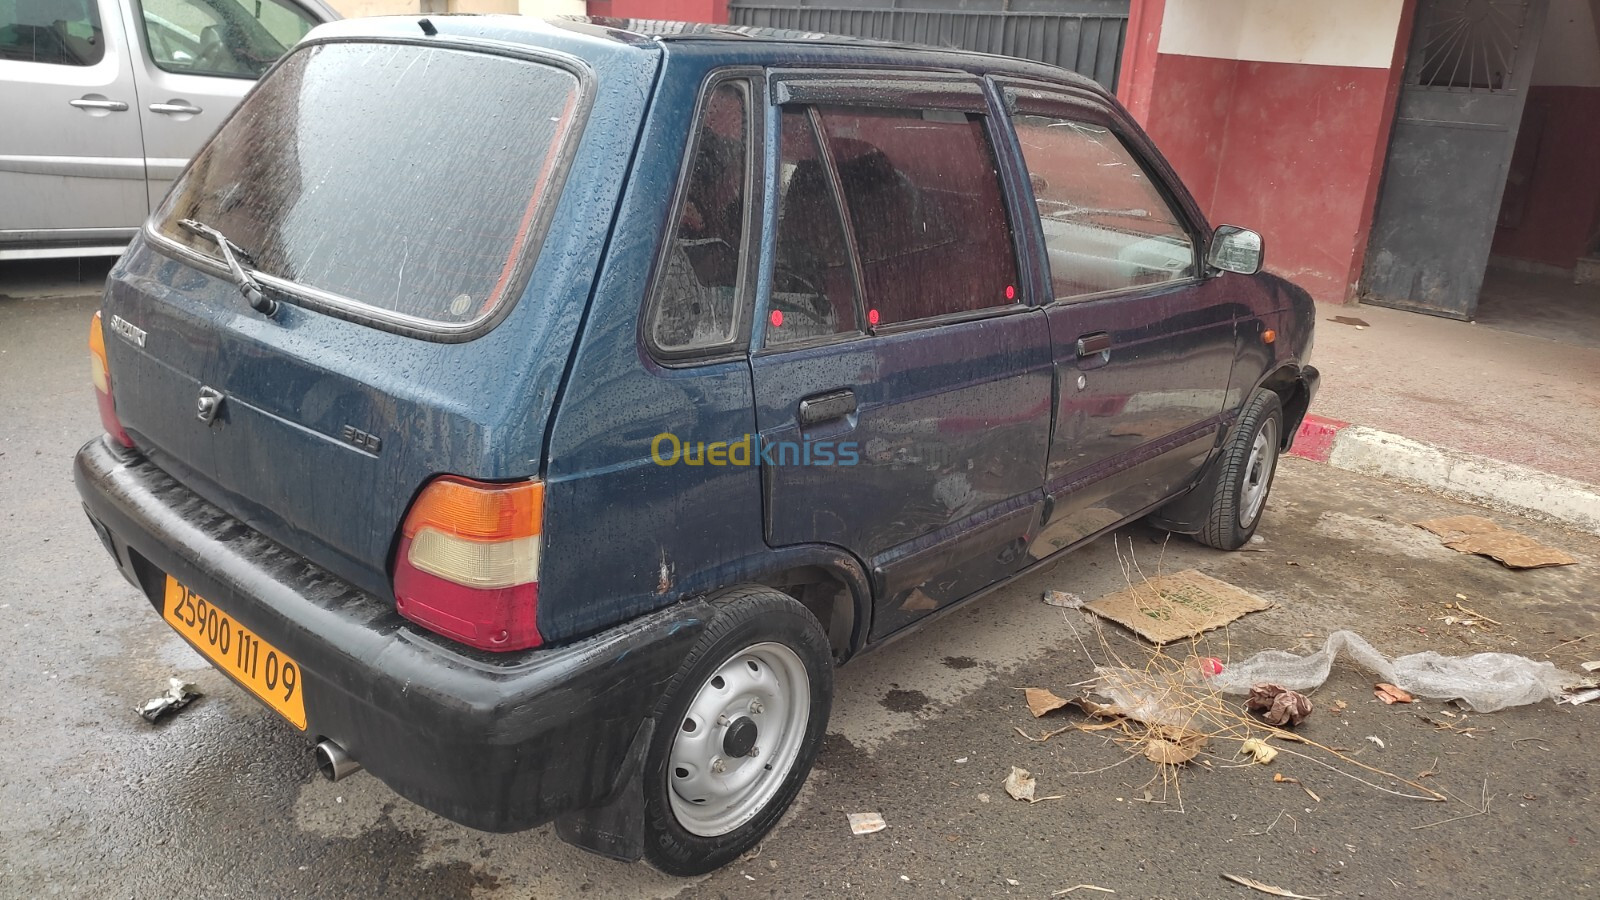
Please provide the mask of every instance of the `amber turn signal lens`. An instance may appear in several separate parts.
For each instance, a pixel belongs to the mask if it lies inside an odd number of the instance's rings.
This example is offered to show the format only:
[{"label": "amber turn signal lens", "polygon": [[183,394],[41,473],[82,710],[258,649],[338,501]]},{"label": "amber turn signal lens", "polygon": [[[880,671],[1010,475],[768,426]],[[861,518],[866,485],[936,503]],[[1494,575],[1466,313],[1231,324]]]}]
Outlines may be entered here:
[{"label": "amber turn signal lens", "polygon": [[543,483],[534,481],[510,484],[490,484],[453,476],[443,476],[429,483],[413,505],[405,521],[403,532],[405,537],[412,538],[425,528],[469,540],[486,541],[501,541],[540,535],[543,510]]},{"label": "amber turn signal lens", "polygon": [[1275,330],[1267,329],[1262,334],[1262,340],[1268,344],[1275,342],[1276,336]]}]

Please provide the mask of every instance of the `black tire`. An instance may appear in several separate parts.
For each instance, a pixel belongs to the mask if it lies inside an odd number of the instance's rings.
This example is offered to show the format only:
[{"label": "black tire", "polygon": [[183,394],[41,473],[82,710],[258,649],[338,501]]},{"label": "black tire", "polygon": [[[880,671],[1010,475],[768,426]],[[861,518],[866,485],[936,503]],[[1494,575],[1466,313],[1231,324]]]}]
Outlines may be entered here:
[{"label": "black tire", "polygon": [[[1202,544],[1225,550],[1236,550],[1248,542],[1259,526],[1270,490],[1283,440],[1283,415],[1281,401],[1276,393],[1259,389],[1249,400],[1232,429],[1217,464],[1221,467],[1205,523],[1194,538]],[[1265,437],[1263,452],[1256,452],[1257,439]]]},{"label": "black tire", "polygon": [[[756,846],[780,819],[804,783],[820,748],[831,709],[833,685],[832,652],[825,632],[809,611],[795,599],[762,585],[732,588],[718,597],[719,611],[674,677],[656,710],[656,726],[643,772],[645,820],[644,855],[652,866],[671,875],[692,876],[718,869]],[[761,673],[749,651],[774,653],[774,646],[785,648],[803,667],[808,701],[787,705],[785,717],[805,708],[805,725],[781,728],[779,719],[767,720],[765,707],[724,725],[709,721],[695,727],[709,729],[705,742],[716,745],[736,767],[727,771],[733,782],[743,766],[763,765],[768,775],[751,769],[763,789],[750,796],[758,796],[776,785],[768,800],[748,800],[742,808],[753,809],[749,818],[720,833],[704,834],[691,830],[694,818],[681,819],[673,804],[683,808],[694,800],[675,788],[687,770],[673,765],[673,752],[680,733],[694,734],[687,724],[692,711],[700,715],[715,679],[737,661]],[[738,757],[725,749],[739,746],[734,732],[741,719],[752,724],[750,733],[771,735],[780,748],[791,748],[787,734],[797,739],[792,750],[773,749],[768,758],[794,753],[787,774],[781,776],[761,756],[761,737],[755,737],[755,753]],[[786,683],[776,666],[764,673],[778,684]],[[685,816],[699,815],[699,809],[688,807]],[[782,651],[777,651],[780,664],[788,659]],[[790,681],[799,672],[790,666]],[[721,809],[721,799],[711,804]]]}]

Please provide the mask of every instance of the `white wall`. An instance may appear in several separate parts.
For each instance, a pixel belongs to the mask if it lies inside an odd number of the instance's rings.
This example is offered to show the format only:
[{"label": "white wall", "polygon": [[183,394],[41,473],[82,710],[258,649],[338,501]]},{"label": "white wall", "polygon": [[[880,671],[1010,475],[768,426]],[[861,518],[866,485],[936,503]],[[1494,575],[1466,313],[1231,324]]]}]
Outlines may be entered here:
[{"label": "white wall", "polygon": [[349,18],[378,15],[415,15],[448,8],[450,12],[473,13],[516,13],[539,17],[550,17],[564,15],[585,15],[587,5],[585,0],[330,0],[342,15]]},{"label": "white wall", "polygon": [[1600,86],[1600,24],[1600,0],[1552,0],[1545,29],[1537,53],[1532,79],[1534,85]]},{"label": "white wall", "polygon": [[546,18],[565,15],[580,16],[587,14],[587,5],[586,0],[518,0],[518,11],[523,15],[542,17]]},{"label": "white wall", "polygon": [[1170,54],[1269,62],[1377,68],[1390,68],[1404,0],[1168,0],[1164,14],[1159,51]]}]

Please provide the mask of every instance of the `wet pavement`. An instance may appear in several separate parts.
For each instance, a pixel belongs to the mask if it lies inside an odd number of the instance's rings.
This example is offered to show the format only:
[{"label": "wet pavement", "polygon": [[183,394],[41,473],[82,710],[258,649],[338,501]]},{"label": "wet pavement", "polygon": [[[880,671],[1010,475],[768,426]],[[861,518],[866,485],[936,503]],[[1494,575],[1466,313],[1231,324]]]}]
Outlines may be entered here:
[{"label": "wet pavement", "polygon": [[[1106,733],[1067,732],[1041,744],[1019,737],[1072,719],[1032,720],[1017,688],[1038,685],[1066,694],[1112,652],[1137,663],[1147,651],[1115,629],[1039,602],[1048,587],[1096,598],[1144,575],[1193,567],[1246,588],[1277,604],[1211,636],[1201,648],[1229,660],[1269,646],[1307,652],[1335,628],[1354,628],[1385,652],[1507,650],[1570,667],[1600,657],[1600,539],[1495,513],[1494,519],[1578,556],[1579,566],[1518,572],[1446,549],[1409,521],[1478,509],[1295,459],[1285,463],[1254,553],[1222,554],[1136,526],[1109,537],[840,672],[835,715],[819,766],[795,809],[755,855],[708,877],[684,882],[566,848],[549,830],[491,836],[452,825],[405,802],[364,773],[334,785],[316,778],[306,740],[200,660],[115,571],[82,516],[70,479],[70,454],[99,430],[83,341],[95,299],[0,300],[0,667],[0,897],[635,897],[858,896],[1043,897],[1084,883],[1115,890],[1118,897],[1263,897],[1220,878],[1223,871],[1316,897],[1595,897],[1600,865],[1594,748],[1600,733],[1600,707],[1535,706],[1480,716],[1435,701],[1384,707],[1365,676],[1338,668],[1302,733],[1363,763],[1407,777],[1456,798],[1443,804],[1401,799],[1286,754],[1269,767],[1238,765],[1226,746],[1165,777]],[[206,696],[154,727],[133,712],[174,674],[195,682]],[[1012,802],[1000,784],[1012,764],[1031,769],[1051,802]],[[1456,595],[1500,625],[1452,626],[1442,621]],[[855,837],[847,813],[881,812],[889,829]],[[1063,897],[1108,896],[1083,888]]]}]

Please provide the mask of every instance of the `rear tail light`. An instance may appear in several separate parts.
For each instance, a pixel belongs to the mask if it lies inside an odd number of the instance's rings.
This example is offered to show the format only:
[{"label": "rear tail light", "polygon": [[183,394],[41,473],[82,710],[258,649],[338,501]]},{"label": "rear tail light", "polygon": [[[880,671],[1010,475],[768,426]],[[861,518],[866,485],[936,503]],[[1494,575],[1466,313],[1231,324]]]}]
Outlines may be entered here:
[{"label": "rear tail light", "polygon": [[393,578],[398,612],[407,618],[435,632],[484,650],[507,651],[537,647],[543,642],[536,621],[543,506],[543,483],[535,481],[501,484],[482,483],[455,476],[442,476],[429,483],[411,506],[403,525]]},{"label": "rear tail light", "polygon": [[134,444],[117,418],[111,390],[111,377],[106,352],[101,313],[97,311],[93,316],[89,337],[89,347],[91,358],[91,373],[101,420],[105,431],[126,448],[133,448]]}]

